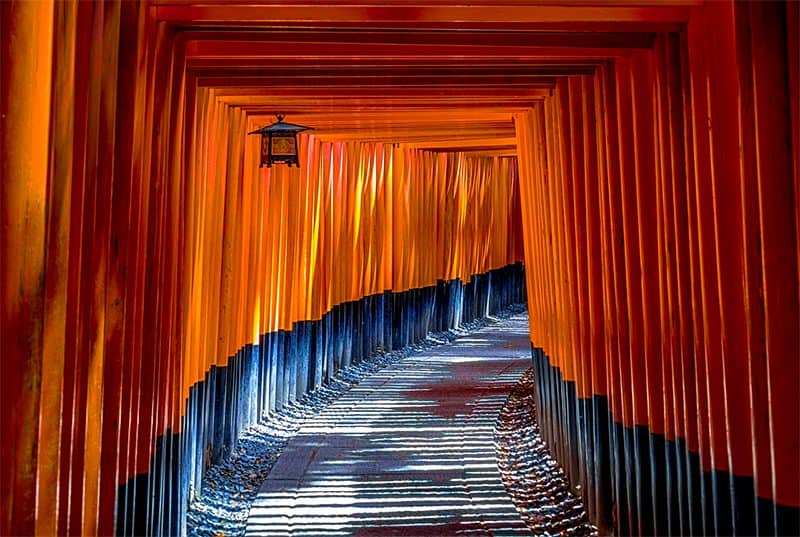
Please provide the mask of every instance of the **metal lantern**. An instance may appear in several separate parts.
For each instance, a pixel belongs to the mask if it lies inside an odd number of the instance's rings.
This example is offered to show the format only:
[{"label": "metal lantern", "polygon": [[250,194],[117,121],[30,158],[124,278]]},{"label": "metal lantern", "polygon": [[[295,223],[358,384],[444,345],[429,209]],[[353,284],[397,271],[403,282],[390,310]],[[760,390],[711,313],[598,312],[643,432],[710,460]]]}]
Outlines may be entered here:
[{"label": "metal lantern", "polygon": [[277,122],[247,134],[261,134],[261,166],[271,167],[273,163],[281,162],[299,167],[297,133],[312,129],[313,128],[284,122],[283,114],[277,114]]}]

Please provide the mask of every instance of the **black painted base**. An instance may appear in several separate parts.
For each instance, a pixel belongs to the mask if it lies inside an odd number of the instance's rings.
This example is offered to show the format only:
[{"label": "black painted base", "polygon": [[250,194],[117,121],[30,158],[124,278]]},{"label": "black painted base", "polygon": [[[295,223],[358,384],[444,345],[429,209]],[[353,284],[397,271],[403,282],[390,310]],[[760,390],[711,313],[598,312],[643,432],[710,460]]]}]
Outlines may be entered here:
[{"label": "black painted base", "polygon": [[319,320],[296,322],[291,331],[280,331],[261,335],[259,345],[247,345],[230,358],[227,366],[210,368],[203,380],[191,387],[182,422],[182,433],[159,436],[149,472],[130,479],[118,488],[116,529],[119,535],[174,535],[186,533],[186,512],[190,501],[200,490],[203,477],[209,466],[227,456],[237,445],[239,433],[256,423],[261,417],[279,410],[329,381],[338,370],[367,359],[381,351],[398,349],[424,339],[428,333],[448,330],[526,300],[523,264],[518,263],[475,276],[465,285],[460,280],[438,282],[433,286],[396,293],[386,292],[336,306]]},{"label": "black painted base", "polygon": [[542,350],[532,346],[532,360],[536,378],[537,405],[541,431],[551,453],[564,467],[574,492],[582,496],[591,520],[598,526],[601,534],[630,535],[800,535],[800,509],[778,504],[770,500],[756,497],[753,477],[702,469],[699,454],[689,451],[683,439],[671,441],[643,426],[627,427],[614,420],[604,395],[581,400],[577,397],[574,382],[563,380],[560,370],[552,365]]}]

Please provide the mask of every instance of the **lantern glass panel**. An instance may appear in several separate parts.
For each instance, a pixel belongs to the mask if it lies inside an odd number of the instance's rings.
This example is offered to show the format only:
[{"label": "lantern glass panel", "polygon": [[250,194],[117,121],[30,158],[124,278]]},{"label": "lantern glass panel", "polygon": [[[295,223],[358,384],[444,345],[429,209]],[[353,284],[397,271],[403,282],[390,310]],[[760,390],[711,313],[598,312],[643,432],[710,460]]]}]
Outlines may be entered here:
[{"label": "lantern glass panel", "polygon": [[271,154],[274,156],[294,156],[297,154],[296,143],[294,135],[286,136],[281,136],[273,134],[271,141]]}]

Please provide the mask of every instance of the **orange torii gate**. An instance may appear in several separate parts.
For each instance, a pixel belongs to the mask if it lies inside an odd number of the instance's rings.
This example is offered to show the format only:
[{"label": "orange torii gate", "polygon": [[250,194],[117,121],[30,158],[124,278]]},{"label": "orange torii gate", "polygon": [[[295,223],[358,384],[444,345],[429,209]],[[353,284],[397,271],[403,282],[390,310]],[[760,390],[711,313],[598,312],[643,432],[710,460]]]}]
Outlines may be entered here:
[{"label": "orange torii gate", "polygon": [[[379,344],[399,345],[517,298],[524,260],[542,429],[600,529],[621,533],[796,533],[800,503],[800,389],[800,268],[800,112],[798,104],[798,3],[674,1],[563,5],[555,1],[383,1],[252,3],[117,0],[108,2],[3,2],[0,162],[2,321],[0,422],[0,534],[181,532],[186,504],[202,478],[206,449],[221,457],[244,425],[326,380],[333,371]],[[258,170],[257,142],[243,134],[266,123],[276,111],[316,130],[301,137],[301,169]],[[216,396],[236,410],[211,416]]]}]

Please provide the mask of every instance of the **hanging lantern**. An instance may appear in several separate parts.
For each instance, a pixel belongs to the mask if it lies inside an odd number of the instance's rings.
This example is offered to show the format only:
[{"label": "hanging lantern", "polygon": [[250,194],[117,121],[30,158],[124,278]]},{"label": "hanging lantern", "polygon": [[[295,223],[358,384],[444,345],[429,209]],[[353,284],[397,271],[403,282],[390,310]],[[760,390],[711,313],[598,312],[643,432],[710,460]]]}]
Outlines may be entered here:
[{"label": "hanging lantern", "polygon": [[260,166],[271,167],[273,163],[281,162],[299,167],[297,133],[312,129],[313,128],[283,122],[284,116],[277,113],[277,122],[247,134],[261,134],[261,157]]}]

